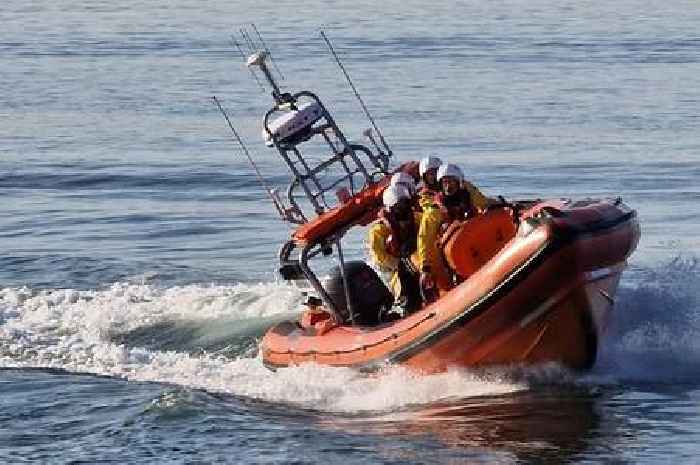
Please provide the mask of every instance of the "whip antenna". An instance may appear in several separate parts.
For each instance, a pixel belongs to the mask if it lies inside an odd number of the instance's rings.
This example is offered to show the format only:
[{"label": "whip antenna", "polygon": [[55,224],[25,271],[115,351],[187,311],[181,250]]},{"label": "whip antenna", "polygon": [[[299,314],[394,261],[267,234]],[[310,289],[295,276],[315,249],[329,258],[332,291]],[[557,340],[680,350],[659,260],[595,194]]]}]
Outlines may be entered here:
[{"label": "whip antenna", "polygon": [[245,28],[240,28],[239,30],[243,39],[248,46],[250,51],[250,53],[254,53],[256,48],[254,43],[247,31],[246,32]]},{"label": "whip antenna", "polygon": [[283,218],[287,216],[284,208],[276,196],[276,190],[270,189],[264,179],[256,164],[252,158],[246,146],[242,140],[216,96],[213,96],[212,99],[224,117],[236,140],[240,146],[255,172],[259,182],[274,205],[278,212]]},{"label": "whip antenna", "polygon": [[277,65],[275,60],[269,48],[264,40],[261,35],[255,24],[251,22],[251,25],[257,35],[258,38],[263,46],[269,57],[275,69],[280,76],[282,80],[285,80],[284,76],[281,71]]},{"label": "whip antenna", "polygon": [[387,151],[389,156],[391,156],[392,152],[378,127],[351,79],[349,75],[334,49],[331,43],[322,29],[319,34],[321,35],[340,68],[358,100],[366,116],[377,133],[382,144]]},{"label": "whip antenna", "polygon": [[[246,61],[246,56],[242,49],[240,45],[236,40],[234,36],[232,34],[231,39],[231,40],[233,44],[238,50],[244,62]],[[253,69],[249,67],[248,68],[256,81],[260,87],[262,92],[265,92],[266,90],[264,86]]]}]

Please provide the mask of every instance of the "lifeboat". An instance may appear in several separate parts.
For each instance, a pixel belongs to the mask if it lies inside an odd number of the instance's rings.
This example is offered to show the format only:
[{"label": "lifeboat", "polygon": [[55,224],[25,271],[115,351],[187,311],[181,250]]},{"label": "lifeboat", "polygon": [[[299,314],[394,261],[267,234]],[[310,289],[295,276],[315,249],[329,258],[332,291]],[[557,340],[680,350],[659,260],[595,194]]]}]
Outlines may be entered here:
[{"label": "lifeboat", "polygon": [[[385,318],[394,298],[378,275],[364,262],[345,262],[342,241],[348,230],[365,225],[376,219],[391,174],[401,170],[417,178],[417,162],[409,162],[391,170],[392,152],[361,98],[355,92],[373,128],[362,132],[371,144],[351,143],[317,95],[309,91],[282,92],[268,66],[269,50],[264,46],[246,60],[246,66],[258,68],[270,86],[274,103],[261,121],[265,145],[275,148],[292,175],[284,200],[277,189],[269,189],[219,101],[213,98],[256,172],[282,220],[295,225],[295,230],[279,252],[280,274],[286,280],[302,280],[314,290],[296,320],[279,323],[267,331],[259,345],[264,363],[272,369],[305,363],[350,367],[373,371],[387,364],[401,364],[424,374],[452,368],[499,364],[557,362],[576,369],[586,369],[595,362],[599,338],[606,328],[622,272],[640,237],[636,214],[619,199],[591,199],[575,201],[565,199],[506,202],[468,220],[450,226],[440,241],[444,258],[459,284],[440,295],[437,300],[402,318]],[[321,280],[310,264],[333,257],[335,266],[328,281]],[[322,35],[354,91],[353,84],[326,37]],[[305,155],[308,146],[312,156]]]},{"label": "lifeboat", "polygon": [[[321,303],[311,303],[299,320],[279,323],[266,333],[261,344],[262,357],[267,366],[275,368],[311,362],[327,365],[352,367],[371,371],[388,364],[401,364],[423,373],[440,372],[452,367],[470,367],[499,364],[557,362],[574,369],[589,369],[595,361],[600,337],[604,331],[615,300],[615,293],[628,257],[634,251],[640,234],[636,214],[619,199],[577,201],[561,200],[526,202],[491,210],[447,231],[443,249],[446,260],[463,281],[431,304],[400,320],[372,325],[353,325],[334,322]],[[343,216],[334,211],[329,217]]]}]

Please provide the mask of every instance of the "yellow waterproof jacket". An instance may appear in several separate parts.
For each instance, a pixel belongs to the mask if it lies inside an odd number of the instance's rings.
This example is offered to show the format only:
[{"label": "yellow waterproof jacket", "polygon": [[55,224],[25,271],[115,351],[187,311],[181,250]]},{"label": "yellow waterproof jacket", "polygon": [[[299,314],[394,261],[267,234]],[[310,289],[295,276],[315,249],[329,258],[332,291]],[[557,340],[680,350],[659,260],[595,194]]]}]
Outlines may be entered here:
[{"label": "yellow waterproof jacket", "polygon": [[445,266],[439,244],[441,226],[444,220],[444,214],[436,203],[426,203],[423,208],[423,212],[418,230],[416,260],[419,270],[424,270],[429,269],[432,276],[440,290],[448,290],[450,286],[449,272]]},{"label": "yellow waterproof jacket", "polygon": [[434,205],[436,202],[435,200],[438,194],[439,193],[426,188],[422,188],[418,194],[418,204],[421,210],[422,211]]},{"label": "yellow waterproof jacket", "polygon": [[397,270],[399,259],[388,252],[387,241],[391,233],[390,228],[382,221],[375,221],[368,230],[367,243],[368,250],[371,261],[378,267],[380,271],[387,272],[392,272]]},{"label": "yellow waterproof jacket", "polygon": [[[489,200],[475,185],[468,181],[464,180],[462,182],[462,188],[468,191],[472,202],[475,208],[480,211],[484,211],[489,204]],[[418,204],[422,210],[424,210],[431,205],[435,204],[438,193],[425,188],[420,191],[418,198]]]},{"label": "yellow waterproof jacket", "polygon": [[[371,261],[382,271],[395,271],[398,265],[399,258],[388,252],[387,241],[392,232],[390,228],[383,220],[376,220],[370,227],[368,231],[367,242],[367,247]],[[416,225],[420,225],[421,219],[421,213],[414,212],[414,220]],[[417,257],[415,251],[410,258],[415,265],[417,262]]]},{"label": "yellow waterproof jacket", "polygon": [[467,190],[470,195],[471,201],[475,208],[481,212],[482,212],[488,207],[489,201],[487,197],[474,185],[470,182],[465,180],[462,183],[462,188]]},{"label": "yellow waterproof jacket", "polygon": [[[391,274],[389,285],[394,295],[398,297],[401,293],[400,282],[396,272],[398,268],[399,258],[388,252],[387,241],[391,234],[391,229],[383,220],[376,220],[370,227],[368,231],[367,242],[367,246],[370,260],[375,264],[380,271]],[[421,213],[414,213],[414,219],[416,224],[420,224],[421,218]],[[410,260],[415,264],[417,263],[417,254],[415,251]]]},{"label": "yellow waterproof jacket", "polygon": [[[423,212],[418,230],[416,258],[416,264],[419,270],[429,269],[437,286],[441,290],[449,290],[451,286],[450,272],[444,261],[442,251],[439,243],[442,224],[446,221],[445,214],[437,203],[435,193],[424,189],[419,196],[419,203]],[[489,200],[478,188],[468,181],[463,181],[462,188],[469,192],[472,204],[479,212],[483,212],[489,204]]]}]

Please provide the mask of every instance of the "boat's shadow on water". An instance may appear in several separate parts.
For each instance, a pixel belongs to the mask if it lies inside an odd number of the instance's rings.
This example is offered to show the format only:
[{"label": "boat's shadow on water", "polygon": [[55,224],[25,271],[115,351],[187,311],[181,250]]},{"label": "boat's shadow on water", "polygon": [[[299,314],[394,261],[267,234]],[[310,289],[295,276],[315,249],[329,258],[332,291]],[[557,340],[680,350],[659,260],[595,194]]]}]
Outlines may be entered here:
[{"label": "boat's shadow on water", "polygon": [[413,408],[405,411],[383,414],[377,416],[327,417],[320,420],[323,428],[333,428],[356,434],[370,434],[388,438],[415,439],[426,439],[435,443],[435,447],[461,450],[474,456],[515,459],[520,463],[562,463],[574,460],[578,456],[591,456],[591,451],[604,446],[604,442],[612,439],[615,434],[601,417],[598,406],[602,401],[600,394],[591,393],[588,389],[564,389],[556,388],[542,391],[473,398]]}]

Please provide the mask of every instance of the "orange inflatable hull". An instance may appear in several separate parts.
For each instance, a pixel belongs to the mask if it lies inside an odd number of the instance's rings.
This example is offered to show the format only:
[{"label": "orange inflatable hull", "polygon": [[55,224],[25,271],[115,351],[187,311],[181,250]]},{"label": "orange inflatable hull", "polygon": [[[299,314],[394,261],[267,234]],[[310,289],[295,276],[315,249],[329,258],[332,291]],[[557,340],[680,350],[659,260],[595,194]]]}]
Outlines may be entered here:
[{"label": "orange inflatable hull", "polygon": [[[595,362],[599,337],[603,333],[613,306],[615,293],[628,256],[634,251],[639,237],[639,228],[635,213],[619,201],[601,200],[580,202],[556,201],[533,203],[529,210],[518,213],[520,226],[509,233],[513,237],[504,237],[499,228],[498,237],[505,243],[466,273],[465,280],[432,304],[400,320],[371,327],[329,325],[329,320],[314,322],[289,321],[278,324],[267,332],[261,343],[261,352],[265,365],[274,368],[310,362],[328,365],[354,367],[365,370],[375,370],[389,363],[398,363],[424,373],[443,371],[451,367],[469,367],[498,364],[558,362],[575,369],[587,369]],[[459,250],[466,250],[459,243],[446,246],[458,264],[479,253],[471,253],[459,258]],[[492,239],[484,249],[494,248]],[[478,221],[489,221],[488,215]]]}]

